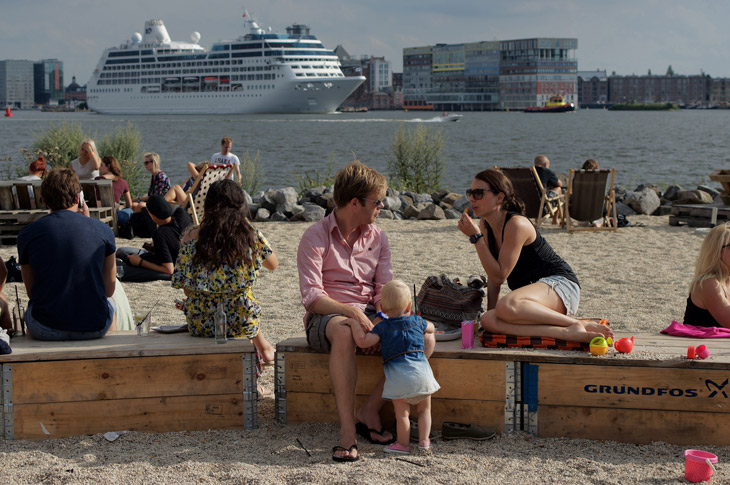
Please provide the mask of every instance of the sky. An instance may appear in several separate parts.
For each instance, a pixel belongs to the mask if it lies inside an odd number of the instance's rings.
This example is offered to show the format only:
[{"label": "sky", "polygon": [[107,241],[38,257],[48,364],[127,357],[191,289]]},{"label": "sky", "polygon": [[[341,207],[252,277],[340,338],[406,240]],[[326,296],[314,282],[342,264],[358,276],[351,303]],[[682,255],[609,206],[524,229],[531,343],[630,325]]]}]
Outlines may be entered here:
[{"label": "sky", "polygon": [[64,62],[64,83],[68,85],[75,74],[80,85],[86,83],[106,47],[118,46],[137,32],[142,32],[145,20],[163,19],[172,40],[189,41],[192,31],[200,32],[202,46],[209,48],[214,41],[234,39],[243,33],[242,13],[244,8],[265,27],[279,33],[292,23],[304,23],[330,50],[341,44],[354,58],[363,55],[383,57],[390,61],[394,72],[402,72],[402,48],[438,44],[543,37],[578,38],[578,70],[606,70],[608,74],[664,74],[670,64],[676,74],[708,74],[714,77],[730,77],[730,50],[728,46],[728,27],[730,20],[730,3],[725,0],[508,0],[251,0],[247,2],[228,0],[0,0],[0,60],[56,58]]}]

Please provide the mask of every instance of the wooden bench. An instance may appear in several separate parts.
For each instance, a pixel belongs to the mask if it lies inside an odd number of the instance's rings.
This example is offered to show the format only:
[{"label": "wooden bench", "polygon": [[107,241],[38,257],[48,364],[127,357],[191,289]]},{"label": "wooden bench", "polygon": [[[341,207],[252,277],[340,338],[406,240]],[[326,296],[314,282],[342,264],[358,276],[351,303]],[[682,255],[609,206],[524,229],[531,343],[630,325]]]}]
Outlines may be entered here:
[{"label": "wooden bench", "polygon": [[[640,443],[659,441],[677,444],[730,445],[730,342],[720,339],[702,341],[654,334],[637,334],[633,354],[598,357],[588,353],[529,349],[486,349],[476,342],[474,349],[462,350],[460,341],[438,342],[431,363],[435,375],[442,388],[432,398],[433,427],[438,430],[445,420],[496,427],[499,432],[523,430],[541,437],[565,437]],[[276,417],[282,423],[338,420],[328,369],[328,355],[311,352],[303,336],[297,336],[277,344],[276,383]],[[382,374],[381,357],[358,354],[357,405],[361,404]],[[709,360],[686,360],[687,346],[705,343],[712,352]],[[385,426],[394,430],[392,406],[385,405],[382,415]],[[646,350],[658,359],[641,359],[640,354]]]},{"label": "wooden bench", "polygon": [[[11,181],[0,181],[0,244],[16,244],[18,234],[25,226],[46,215],[50,212],[42,200],[40,187],[42,181],[28,181],[15,180]],[[116,236],[117,232],[116,211],[112,184],[110,180],[85,180],[81,182],[85,199],[90,211],[90,216],[109,225]]]},{"label": "wooden bench", "polygon": [[234,428],[252,429],[257,427],[257,389],[254,346],[246,339],[229,340],[226,345],[216,345],[213,339],[191,337],[187,334],[161,334],[153,332],[147,337],[138,337],[132,332],[116,332],[96,341],[42,342],[27,336],[12,338],[11,343],[13,353],[0,356],[0,374],[2,378],[0,397],[0,429],[5,440],[55,438],[112,431],[130,430],[156,432]]},{"label": "wooden bench", "polygon": [[710,228],[723,223],[730,222],[730,206],[719,206],[700,204],[696,205],[692,204],[678,204],[671,206],[671,214],[669,220],[669,224],[675,226],[686,224],[690,227],[706,227]]}]

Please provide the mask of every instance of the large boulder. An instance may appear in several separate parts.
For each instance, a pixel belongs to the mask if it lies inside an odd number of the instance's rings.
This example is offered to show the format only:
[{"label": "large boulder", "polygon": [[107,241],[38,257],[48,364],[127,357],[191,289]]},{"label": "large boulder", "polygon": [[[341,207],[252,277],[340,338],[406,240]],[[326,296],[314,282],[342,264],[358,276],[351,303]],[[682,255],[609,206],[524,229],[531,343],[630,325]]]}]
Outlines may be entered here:
[{"label": "large boulder", "polygon": [[265,208],[259,208],[256,212],[255,216],[254,221],[258,222],[267,221],[269,220],[271,215],[269,211]]},{"label": "large boulder", "polygon": [[[264,208],[271,213],[275,212],[277,207],[277,203],[274,199],[274,196],[277,190],[272,189],[268,189],[258,200],[260,207]],[[253,200],[256,201],[256,199]]]},{"label": "large boulder", "polygon": [[447,209],[444,211],[446,219],[458,219],[461,217],[461,213],[453,209]]},{"label": "large boulder", "polygon": [[626,199],[626,203],[639,214],[652,215],[661,205],[659,196],[655,190],[647,187],[642,190],[629,193]]},{"label": "large boulder", "polygon": [[681,186],[677,185],[670,185],[663,194],[663,198],[668,201],[672,201],[676,200],[680,192],[684,190]]},{"label": "large boulder", "polygon": [[441,220],[445,219],[445,214],[443,209],[439,206],[434,203],[429,204],[417,214],[417,219],[422,220]]},{"label": "large boulder", "polygon": [[680,191],[673,203],[674,204],[712,204],[713,198],[709,193],[701,190],[691,190],[687,191]]},{"label": "large boulder", "polygon": [[325,216],[325,209],[320,206],[316,204],[310,203],[306,203],[304,206],[304,211],[301,216],[303,221],[310,222],[315,222],[321,219]]},{"label": "large boulder", "polygon": [[624,203],[628,193],[627,189],[625,187],[618,185],[617,184],[614,188],[615,199],[617,203],[618,202]]},{"label": "large boulder", "polygon": [[628,216],[637,214],[637,213],[634,209],[627,205],[623,203],[617,202],[616,207],[617,216],[618,215]]},{"label": "large boulder", "polygon": [[281,212],[276,211],[272,214],[270,218],[271,221],[279,222],[288,221],[288,219],[286,215]]},{"label": "large boulder", "polygon": [[403,218],[406,219],[417,218],[421,210],[422,210],[426,207],[425,204],[418,204],[416,205],[408,204],[402,211]]},{"label": "large boulder", "polygon": [[399,197],[393,196],[387,196],[384,200],[384,209],[392,211],[400,211],[403,205],[403,201]]},{"label": "large boulder", "polygon": [[707,193],[712,197],[710,198],[715,199],[719,194],[720,196],[721,192],[712,187],[705,185],[699,185],[696,189]]},{"label": "large boulder", "polygon": [[432,201],[437,204],[441,202],[444,197],[449,194],[449,192],[445,190],[440,190],[431,194]]},{"label": "large boulder", "polygon": [[391,210],[385,209],[381,209],[380,214],[379,212],[378,218],[387,219],[391,220],[394,219],[394,214]]},{"label": "large boulder", "polygon": [[334,196],[332,192],[324,192],[318,196],[314,202],[321,207],[325,209],[332,209],[335,207]]},{"label": "large boulder", "polygon": [[298,201],[298,195],[294,187],[285,187],[274,192],[273,199],[276,204],[276,211],[284,214],[288,217],[292,217],[294,207]]},{"label": "large boulder", "polygon": [[465,209],[470,209],[470,204],[468,200],[465,196],[462,196],[454,202],[452,206],[452,208],[460,213],[463,213]]}]

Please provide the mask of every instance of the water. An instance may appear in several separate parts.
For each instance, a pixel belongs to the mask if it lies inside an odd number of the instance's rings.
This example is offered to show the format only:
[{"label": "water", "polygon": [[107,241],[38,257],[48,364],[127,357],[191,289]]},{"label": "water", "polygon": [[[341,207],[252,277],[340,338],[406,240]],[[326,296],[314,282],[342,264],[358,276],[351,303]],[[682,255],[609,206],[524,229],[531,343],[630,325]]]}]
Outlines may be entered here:
[{"label": "water", "polygon": [[552,170],[565,173],[571,168],[578,168],[586,158],[595,158],[602,168],[616,168],[616,182],[632,188],[643,181],[664,184],[678,183],[692,188],[699,183],[709,183],[709,172],[719,168],[730,168],[726,128],[730,123],[730,110],[685,110],[673,112],[612,112],[601,110],[582,110],[576,113],[554,114],[527,114],[519,112],[466,113],[459,123],[443,123],[435,121],[439,113],[397,111],[322,115],[124,116],[87,113],[45,113],[37,111],[16,111],[13,118],[0,120],[0,158],[12,157],[15,162],[22,161],[17,149],[31,146],[34,134],[43,132],[51,122],[75,121],[97,138],[130,121],[139,127],[143,135],[142,150],[159,152],[163,169],[176,184],[188,178],[184,162],[205,160],[220,149],[220,139],[227,134],[234,139],[233,152],[241,156],[247,147],[252,155],[258,151],[266,174],[266,187],[297,186],[297,174],[316,169],[325,174],[331,153],[335,159],[334,171],[351,159],[353,151],[361,161],[386,173],[392,136],[401,124],[410,129],[422,122],[429,128],[442,130],[447,139],[443,155],[448,164],[442,180],[444,186],[460,192],[466,188],[476,172],[494,165],[510,166],[531,164],[536,154],[544,153],[550,158]]}]

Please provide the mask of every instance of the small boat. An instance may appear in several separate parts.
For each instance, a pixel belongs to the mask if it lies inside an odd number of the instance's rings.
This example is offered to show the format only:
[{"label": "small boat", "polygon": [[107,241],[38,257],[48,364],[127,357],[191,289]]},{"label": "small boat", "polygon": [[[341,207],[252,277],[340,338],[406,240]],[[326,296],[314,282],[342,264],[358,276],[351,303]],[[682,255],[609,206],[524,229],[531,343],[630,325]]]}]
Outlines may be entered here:
[{"label": "small boat", "polygon": [[440,117],[440,121],[445,122],[457,122],[461,120],[463,116],[463,115],[444,112]]},{"label": "small boat", "polygon": [[12,117],[13,115],[11,111],[10,107],[6,107],[4,116],[7,117]]},{"label": "small boat", "polygon": [[575,110],[575,105],[572,103],[565,103],[562,95],[556,95],[550,97],[548,101],[544,106],[538,107],[526,107],[523,112],[530,113],[554,113],[571,112]]}]

